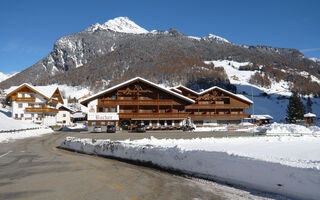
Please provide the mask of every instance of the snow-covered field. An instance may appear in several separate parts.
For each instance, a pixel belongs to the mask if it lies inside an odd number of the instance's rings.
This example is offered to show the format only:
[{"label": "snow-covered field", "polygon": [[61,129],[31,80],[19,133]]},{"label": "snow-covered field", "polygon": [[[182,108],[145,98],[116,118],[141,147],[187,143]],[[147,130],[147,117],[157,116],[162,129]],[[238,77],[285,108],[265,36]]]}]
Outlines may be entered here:
[{"label": "snow-covered field", "polygon": [[11,142],[18,139],[22,139],[32,137],[37,137],[41,136],[45,134],[53,133],[54,132],[53,130],[49,128],[43,127],[44,128],[29,130],[21,131],[5,133],[0,133],[0,143],[7,142]]},{"label": "snow-covered field", "polygon": [[291,136],[274,136],[252,137],[229,138],[175,139],[160,139],[152,138],[132,141],[128,140],[114,142],[106,140],[81,139],[69,137],[60,145],[63,148],[74,150],[85,153],[116,157],[131,160],[138,160],[144,162],[149,162],[167,169],[173,169],[185,172],[191,174],[222,181],[229,183],[269,192],[276,193],[295,198],[308,199],[317,199],[320,195],[320,137],[310,135],[297,137]]},{"label": "snow-covered field", "polygon": [[11,118],[11,111],[8,109],[0,107],[0,143],[2,142],[6,142],[11,141],[17,139],[23,139],[23,138],[39,136],[45,134],[51,133],[54,131],[53,130],[45,126],[38,125],[28,121],[25,121],[15,120]]},{"label": "snow-covered field", "polygon": [[273,123],[269,126],[265,127],[267,130],[266,129],[266,134],[271,135],[281,135],[285,134],[292,135],[292,134],[299,135],[303,135],[310,134],[320,136],[320,127],[316,126],[312,126],[308,127],[301,125],[290,124],[276,123],[277,122]]}]

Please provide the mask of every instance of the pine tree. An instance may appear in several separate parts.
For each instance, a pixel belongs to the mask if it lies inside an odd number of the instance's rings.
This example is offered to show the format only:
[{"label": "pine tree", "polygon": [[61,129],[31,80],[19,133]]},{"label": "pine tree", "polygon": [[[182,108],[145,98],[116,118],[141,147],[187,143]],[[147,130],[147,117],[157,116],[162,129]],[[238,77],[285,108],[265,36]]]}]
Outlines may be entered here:
[{"label": "pine tree", "polygon": [[305,113],[305,107],[302,102],[296,91],[293,91],[291,96],[289,99],[289,103],[287,109],[287,116],[286,120],[290,123],[296,123],[297,120],[302,120]]},{"label": "pine tree", "polygon": [[313,104],[310,97],[307,98],[306,111],[308,113],[312,113],[312,104]]}]

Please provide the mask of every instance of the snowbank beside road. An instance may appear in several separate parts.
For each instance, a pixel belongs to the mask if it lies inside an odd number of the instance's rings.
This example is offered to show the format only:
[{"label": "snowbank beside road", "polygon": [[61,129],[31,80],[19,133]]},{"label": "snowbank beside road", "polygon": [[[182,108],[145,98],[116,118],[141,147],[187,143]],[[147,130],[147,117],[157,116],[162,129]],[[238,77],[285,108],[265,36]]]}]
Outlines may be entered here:
[{"label": "snowbank beside road", "polygon": [[108,140],[102,140],[82,139],[67,137],[60,147],[84,153],[104,156],[108,156],[151,163],[167,169],[172,169],[209,178],[260,190],[276,193],[296,198],[311,199],[317,199],[320,195],[320,156],[319,152],[320,138],[311,136],[296,137],[282,136],[280,137],[259,137],[237,138],[225,138],[219,139],[213,138],[209,138],[186,140],[173,140],[165,139],[159,140],[154,138],[132,141],[127,140],[125,141],[112,142]]},{"label": "snowbank beside road", "polygon": [[50,128],[41,125],[35,124],[29,121],[15,120],[11,118],[11,111],[8,111],[10,110],[4,108],[0,108],[0,143],[2,142],[6,142],[17,139],[23,139],[23,138],[39,136],[45,134],[54,132]]},{"label": "snowbank beside road", "polygon": [[291,124],[276,123],[272,123],[271,125],[266,127],[267,131],[265,132],[270,135],[273,134],[277,135],[282,134],[319,134],[320,136],[320,127],[316,126],[306,127],[301,125]]},{"label": "snowbank beside road", "polygon": [[45,134],[53,133],[53,130],[49,128],[41,127],[43,128],[37,129],[29,130],[13,132],[4,133],[0,133],[0,143],[13,141],[17,139],[22,139],[32,137],[38,137]]}]

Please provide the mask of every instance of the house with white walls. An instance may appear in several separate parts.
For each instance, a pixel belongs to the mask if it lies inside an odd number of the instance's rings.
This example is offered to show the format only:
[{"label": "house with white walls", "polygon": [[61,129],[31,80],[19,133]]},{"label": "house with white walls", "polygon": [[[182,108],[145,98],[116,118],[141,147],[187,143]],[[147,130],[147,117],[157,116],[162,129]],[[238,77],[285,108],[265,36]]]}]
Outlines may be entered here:
[{"label": "house with white walls", "polygon": [[33,86],[29,84],[25,83],[18,86],[12,87],[7,91],[7,95],[12,101],[12,117],[17,120],[27,120],[31,121],[35,123],[51,126],[57,125],[58,104],[63,104],[63,100],[60,92],[58,86]]},{"label": "house with white walls", "polygon": [[71,126],[73,124],[71,120],[71,116],[74,111],[72,109],[65,105],[58,105],[58,112],[56,116],[57,121],[57,125],[66,126]]}]

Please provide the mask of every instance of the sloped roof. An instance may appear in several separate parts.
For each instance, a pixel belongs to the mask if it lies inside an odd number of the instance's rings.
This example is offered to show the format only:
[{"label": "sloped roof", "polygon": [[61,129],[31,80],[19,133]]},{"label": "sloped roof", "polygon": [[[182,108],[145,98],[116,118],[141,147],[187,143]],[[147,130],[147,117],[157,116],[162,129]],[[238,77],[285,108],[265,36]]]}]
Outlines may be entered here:
[{"label": "sloped roof", "polygon": [[18,86],[14,86],[8,89],[7,92],[8,96],[12,93],[21,88],[25,86],[31,89],[40,94],[48,99],[50,99],[58,88],[57,86],[33,86],[27,83],[24,83]]},{"label": "sloped roof", "polygon": [[100,92],[87,98],[86,98],[79,102],[82,104],[88,103],[87,102],[89,101],[99,97],[100,96],[104,94],[112,91],[118,88],[123,86],[134,82],[138,80],[153,86],[163,91],[182,99],[191,103],[195,103],[195,101],[176,92],[170,90],[152,82],[140,77],[136,77],[129,80],[119,84],[107,89]]},{"label": "sloped roof", "polygon": [[57,108],[60,109],[62,107],[70,111],[71,112],[76,112],[71,108],[67,106],[68,105],[58,103]]},{"label": "sloped roof", "polygon": [[214,86],[205,90],[201,92],[197,92],[186,87],[182,85],[177,86],[174,88],[178,88],[181,87],[188,91],[193,93],[199,95],[199,96],[204,94],[214,89],[218,89],[224,92],[233,96],[238,97],[238,98],[250,103],[253,104],[253,101],[252,101],[243,95],[239,94],[235,94],[219,87],[218,86]]},{"label": "sloped roof", "polygon": [[315,114],[308,112],[310,113],[304,114],[304,117],[316,117],[316,114]]},{"label": "sloped roof", "polygon": [[268,115],[251,115],[251,119],[262,120],[267,119],[271,120],[274,118],[272,116]]}]

